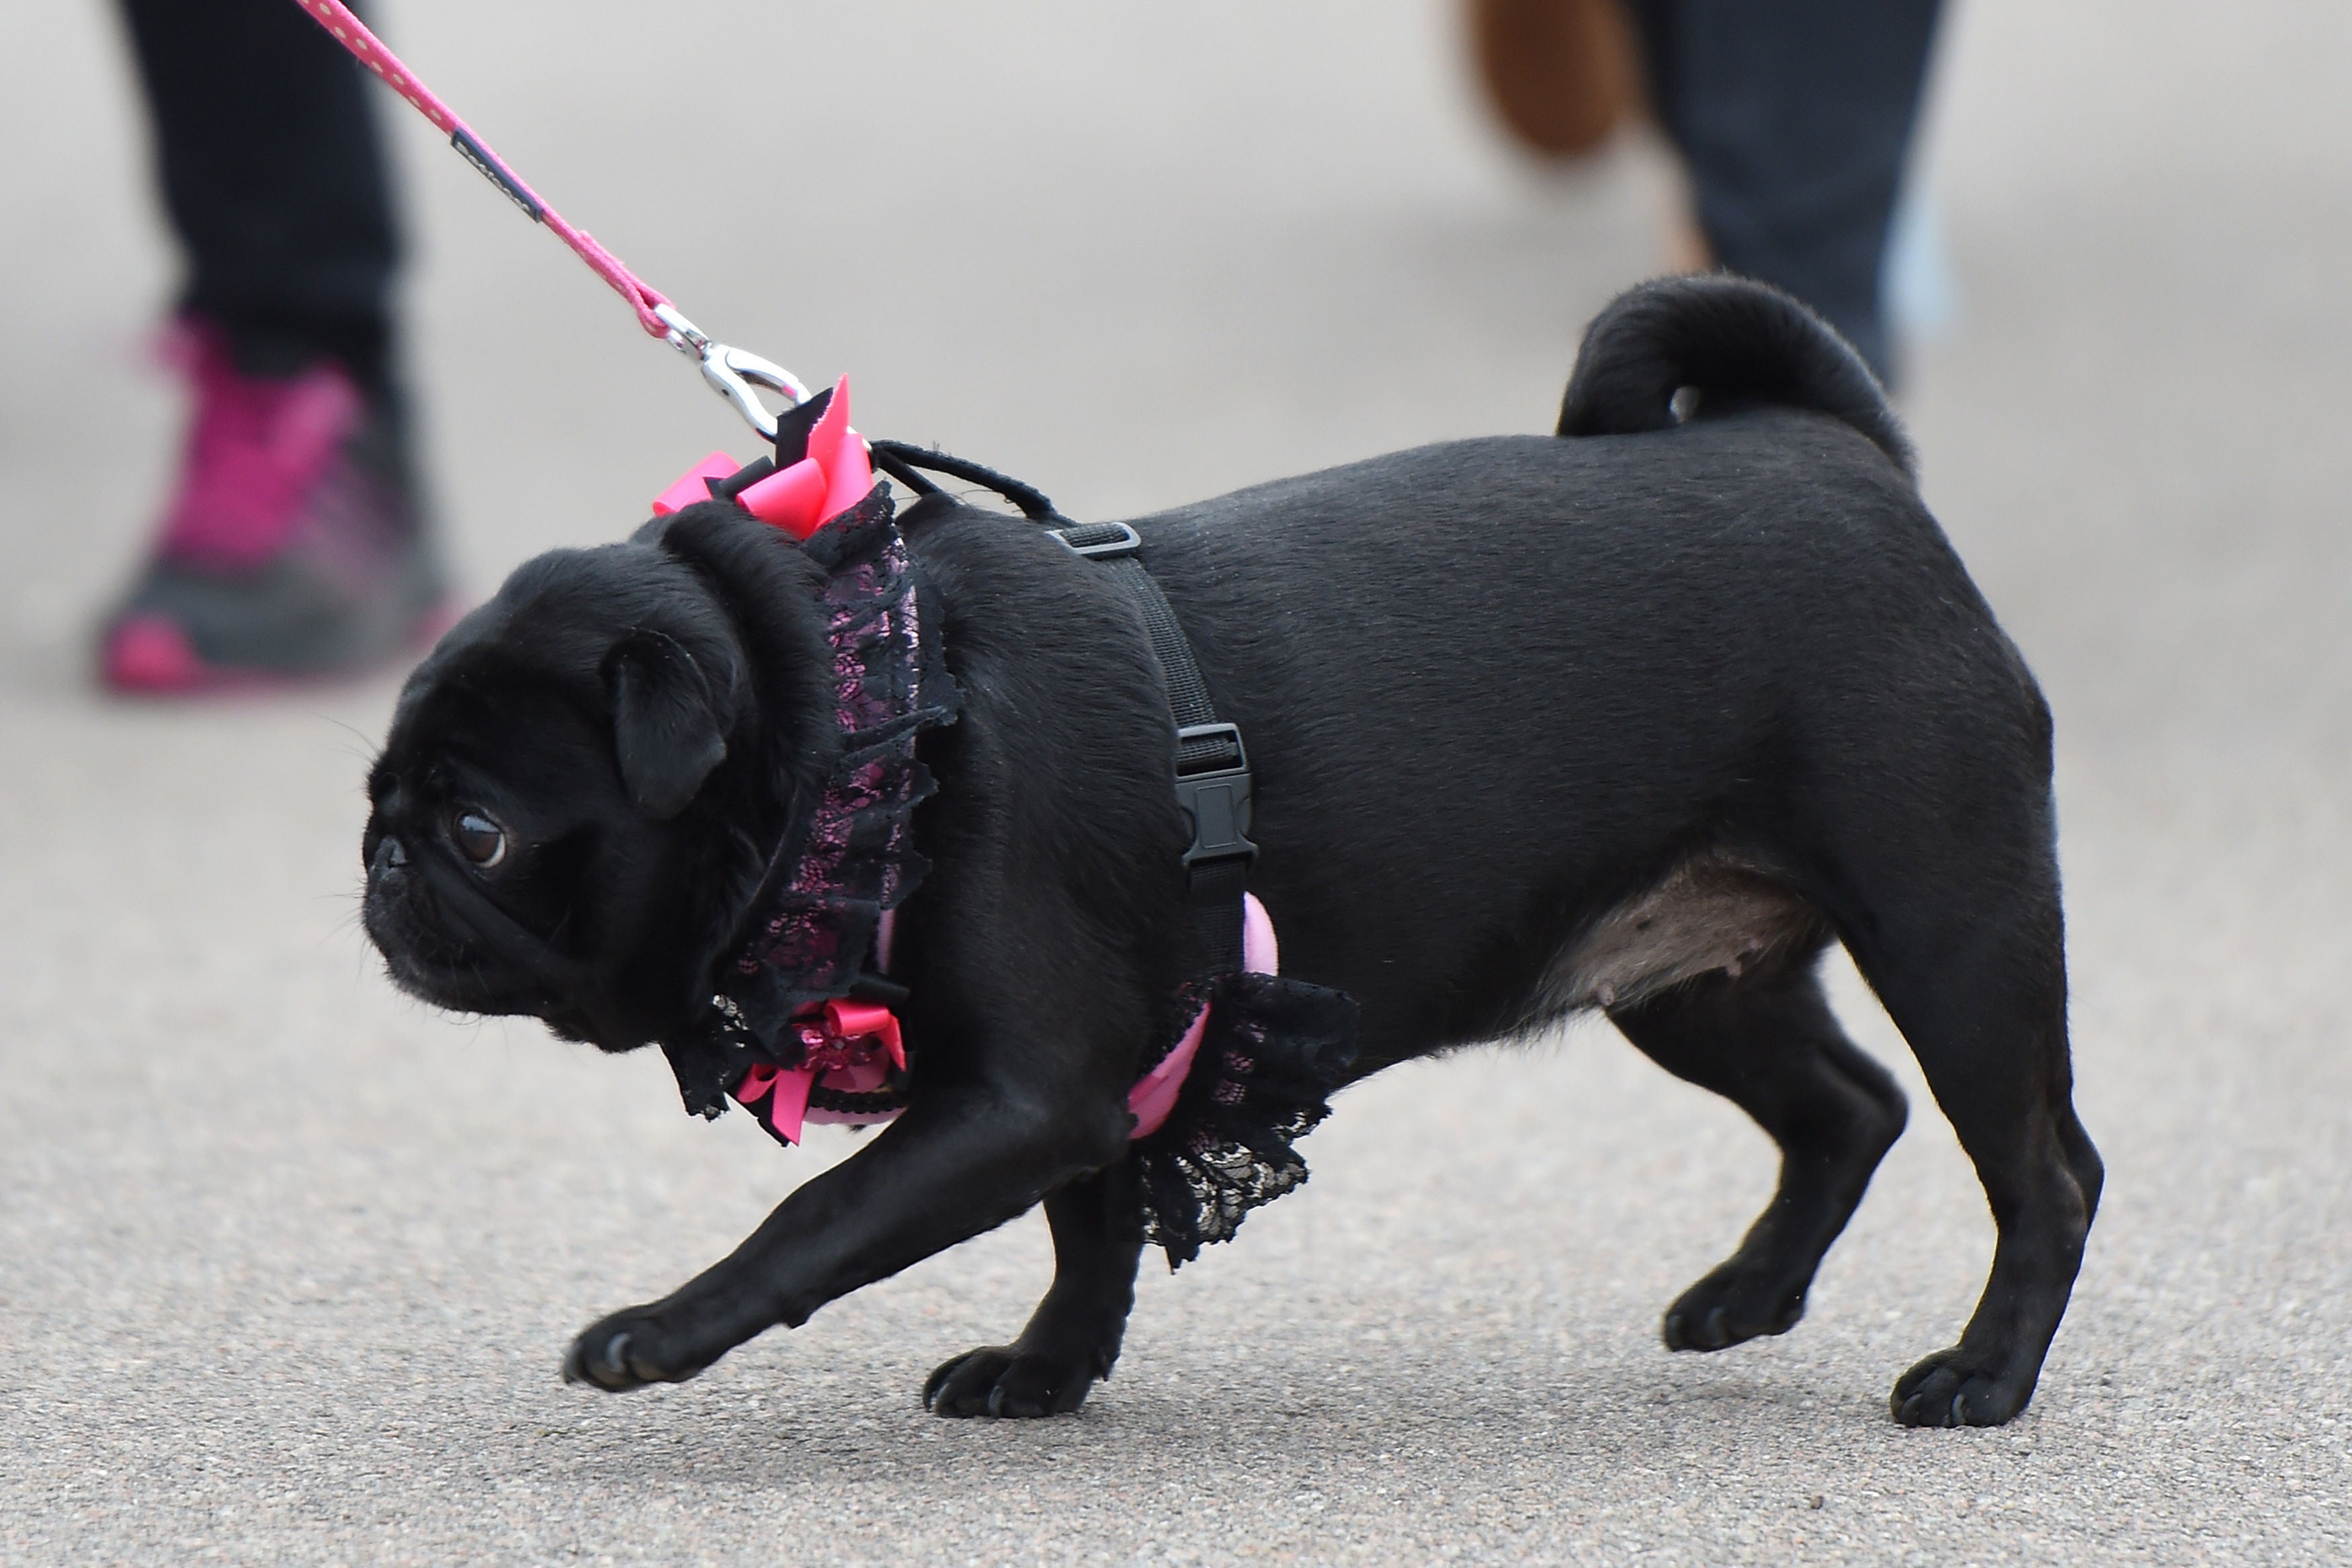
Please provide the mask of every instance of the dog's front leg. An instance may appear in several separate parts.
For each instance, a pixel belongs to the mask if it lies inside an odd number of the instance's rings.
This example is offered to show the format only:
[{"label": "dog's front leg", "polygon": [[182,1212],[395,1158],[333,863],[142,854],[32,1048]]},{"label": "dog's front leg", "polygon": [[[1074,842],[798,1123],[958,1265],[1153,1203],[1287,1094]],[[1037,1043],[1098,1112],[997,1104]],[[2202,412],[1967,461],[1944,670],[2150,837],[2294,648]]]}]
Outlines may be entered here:
[{"label": "dog's front leg", "polygon": [[1141,1176],[1134,1155],[1048,1194],[1044,1203],[1056,1253],[1053,1285],[1013,1344],[977,1348],[938,1366],[925,1384],[925,1406],[942,1416],[1036,1416],[1076,1411],[1097,1380],[1108,1379],[1120,1350],[1143,1239]]},{"label": "dog's front leg", "polygon": [[1048,1192],[1122,1158],[1129,1120],[1121,1104],[1077,1108],[971,1089],[918,1103],[860,1153],[794,1191],[736,1251],[663,1301],[614,1313],[579,1335],[565,1361],[564,1375],[611,1391],[690,1378],[738,1344],[779,1322],[796,1328],[825,1303],[1020,1215]]}]

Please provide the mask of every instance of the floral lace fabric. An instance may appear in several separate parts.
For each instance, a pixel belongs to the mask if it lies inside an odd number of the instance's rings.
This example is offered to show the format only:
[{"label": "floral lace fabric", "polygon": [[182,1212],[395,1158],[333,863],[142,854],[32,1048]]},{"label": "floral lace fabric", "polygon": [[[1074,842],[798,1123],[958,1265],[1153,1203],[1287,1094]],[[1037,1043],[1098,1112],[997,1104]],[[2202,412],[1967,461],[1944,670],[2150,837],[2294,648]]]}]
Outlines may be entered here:
[{"label": "floral lace fabric", "polygon": [[[904,901],[929,868],[909,841],[912,813],[936,785],[915,752],[921,731],[954,722],[960,696],[929,627],[940,620],[897,528],[887,487],[877,486],[859,505],[819,528],[802,548],[828,571],[824,597],[842,747],[822,796],[785,835],[772,862],[743,950],[723,971],[705,1026],[683,1040],[664,1043],[689,1112],[713,1117],[725,1108],[727,1090],[754,1066],[796,1067],[803,1053],[794,1017],[814,1004],[846,996],[874,954],[883,915]],[[819,1087],[810,1100],[818,1109],[870,1113],[905,1103],[901,1080],[877,1093],[843,1094]]]},{"label": "floral lace fabric", "polygon": [[1247,1213],[1304,1185],[1308,1169],[1293,1145],[1328,1115],[1328,1095],[1343,1082],[1355,1059],[1356,1005],[1343,993],[1293,979],[1255,973],[1238,973],[1187,987],[1178,1000],[1179,1035],[1204,1003],[1210,1009],[1206,1031],[1174,1109],[1162,1129],[1134,1145],[1143,1176],[1145,1237],[1163,1249],[1172,1270],[1197,1257],[1202,1246],[1232,1239]]}]

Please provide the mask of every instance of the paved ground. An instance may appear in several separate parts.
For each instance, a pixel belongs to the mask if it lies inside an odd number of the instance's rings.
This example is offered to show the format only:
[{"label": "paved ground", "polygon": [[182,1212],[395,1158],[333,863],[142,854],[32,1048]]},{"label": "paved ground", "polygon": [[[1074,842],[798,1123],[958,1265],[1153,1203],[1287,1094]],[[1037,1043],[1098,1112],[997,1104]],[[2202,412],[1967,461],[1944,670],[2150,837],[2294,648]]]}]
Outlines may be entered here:
[{"label": "paved ground", "polygon": [[[786,1157],[739,1117],[706,1129],[678,1114],[658,1061],[603,1061],[523,1028],[454,1025],[394,996],[352,924],[361,769],[391,686],[183,712],[99,703],[81,684],[80,624],[126,568],[169,459],[174,414],[137,348],[165,281],[117,43],[102,6],[15,5],[0,16],[0,1558],[14,1561],[1596,1562],[2343,1562],[2352,1558],[2352,1070],[2343,980],[2352,904],[2352,319],[2337,275],[2352,235],[2351,15],[2296,0],[1973,0],[1944,57],[1933,165],[1965,317],[1920,359],[1909,405],[1933,500],[2057,706],[2083,1107],[2111,1163],[2110,1198],[2034,1408],[2006,1431],[1910,1434],[1885,1419],[1890,1380],[1963,1322],[1990,1259],[1982,1200],[1887,1026],[1848,976],[1841,992],[1858,1031],[1910,1076],[1917,1113],[1791,1337],[1706,1359],[1665,1354],[1657,1310],[1734,1239],[1769,1182],[1763,1139],[1596,1028],[1517,1057],[1478,1056],[1365,1086],[1309,1145],[1316,1182],[1180,1278],[1148,1277],[1121,1372],[1079,1418],[1021,1427],[932,1421],[913,1391],[936,1359],[1016,1325],[1046,1274],[1043,1225],[1027,1220],[748,1347],[695,1385],[614,1401],[555,1380],[569,1333],[713,1259],[846,1139]],[[1638,152],[1563,183],[1516,170],[1471,114],[1441,0],[812,5],[397,5],[411,57],[549,193],[716,329],[819,376],[854,366],[864,427],[946,444],[1043,481],[1078,515],[1108,515],[1427,438],[1544,424],[1587,313],[1659,257],[1657,168]],[[475,585],[547,544],[610,538],[730,421],[556,249],[407,124],[400,130],[423,258],[412,291],[441,490]]]}]

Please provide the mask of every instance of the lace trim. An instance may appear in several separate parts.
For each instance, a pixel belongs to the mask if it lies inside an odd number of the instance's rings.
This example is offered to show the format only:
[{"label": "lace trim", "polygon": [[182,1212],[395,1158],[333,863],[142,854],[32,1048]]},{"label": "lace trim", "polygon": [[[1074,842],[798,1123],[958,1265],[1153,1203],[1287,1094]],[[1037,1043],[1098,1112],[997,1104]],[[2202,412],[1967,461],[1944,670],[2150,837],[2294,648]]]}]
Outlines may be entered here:
[{"label": "lace trim", "polygon": [[1206,1033],[1167,1125],[1134,1147],[1142,1168],[1145,1237],[1163,1249],[1172,1270],[1197,1257],[1202,1246],[1231,1239],[1248,1213],[1304,1185],[1309,1172],[1293,1145],[1329,1114],[1328,1094],[1342,1083],[1355,1058],[1356,1005],[1341,992],[1274,976],[1240,972],[1180,992],[1178,1035],[1203,1000],[1210,1009]]},{"label": "lace trim", "polygon": [[[877,485],[860,504],[818,530],[802,548],[828,572],[824,594],[842,747],[820,800],[785,836],[772,858],[745,946],[721,974],[709,1012],[689,1039],[665,1044],[688,1111],[708,1117],[725,1110],[727,1090],[755,1064],[793,1069],[803,1055],[793,1021],[808,1006],[845,996],[869,960],[883,914],[904,902],[929,869],[911,844],[911,815],[937,785],[915,753],[921,731],[954,723],[961,697],[932,632],[940,619],[931,591],[908,556],[887,487]],[[818,1087],[810,1103],[820,1109],[869,1111],[872,1095],[844,1095]]]}]

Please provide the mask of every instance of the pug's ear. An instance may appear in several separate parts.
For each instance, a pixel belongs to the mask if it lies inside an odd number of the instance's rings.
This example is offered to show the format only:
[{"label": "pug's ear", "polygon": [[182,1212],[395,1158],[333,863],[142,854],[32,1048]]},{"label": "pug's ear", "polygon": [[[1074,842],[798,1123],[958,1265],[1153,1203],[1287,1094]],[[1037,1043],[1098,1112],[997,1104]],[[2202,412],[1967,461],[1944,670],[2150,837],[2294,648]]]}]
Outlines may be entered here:
[{"label": "pug's ear", "polygon": [[604,660],[603,674],[614,702],[615,750],[622,779],[635,803],[650,816],[665,820],[677,816],[727,755],[725,734],[733,706],[731,679],[724,691],[717,690],[687,650],[673,639],[656,631],[640,630],[617,643]]}]

